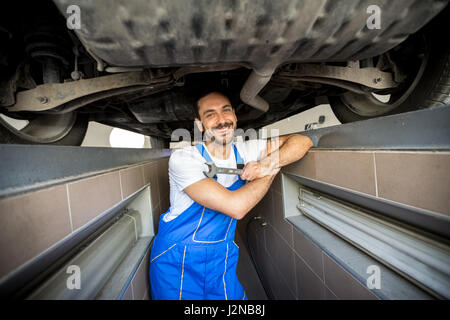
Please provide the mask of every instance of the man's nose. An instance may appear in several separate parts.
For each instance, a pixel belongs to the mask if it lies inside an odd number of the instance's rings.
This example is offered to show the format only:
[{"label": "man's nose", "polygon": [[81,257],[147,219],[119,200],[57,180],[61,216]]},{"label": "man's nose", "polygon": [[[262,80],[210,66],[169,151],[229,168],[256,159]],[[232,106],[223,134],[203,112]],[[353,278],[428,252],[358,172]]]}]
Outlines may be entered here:
[{"label": "man's nose", "polygon": [[225,116],[224,115],[219,113],[217,120],[218,125],[223,125],[228,122]]}]

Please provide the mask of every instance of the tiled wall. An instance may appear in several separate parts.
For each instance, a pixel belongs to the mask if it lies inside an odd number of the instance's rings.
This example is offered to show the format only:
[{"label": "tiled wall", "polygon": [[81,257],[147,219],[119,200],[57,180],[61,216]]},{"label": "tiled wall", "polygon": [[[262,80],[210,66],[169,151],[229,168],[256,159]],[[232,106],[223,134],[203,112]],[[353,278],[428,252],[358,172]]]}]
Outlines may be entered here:
[{"label": "tiled wall", "polygon": [[371,151],[310,151],[304,159],[285,167],[282,171],[349,189],[392,201],[450,216],[450,193],[448,187],[448,179],[450,175],[450,152],[444,152]]},{"label": "tiled wall", "polygon": [[123,296],[121,300],[149,300],[150,296],[149,270],[149,263],[150,251],[148,251],[146,255],[139,265],[138,269],[133,277],[133,278]]},{"label": "tiled wall", "polygon": [[[145,185],[150,184],[155,232],[160,214],[169,208],[168,158],[160,159],[98,174],[91,177],[81,179],[20,195],[0,199],[0,278],[6,275],[13,270],[36,257],[49,248],[99,217],[106,211]],[[136,273],[141,279],[143,271]],[[142,299],[140,295],[136,294],[137,298]]]},{"label": "tiled wall", "polygon": [[[252,216],[262,216],[267,225],[263,227],[260,220],[254,221],[250,230],[250,240],[255,253],[257,263],[262,272],[265,283],[269,286],[273,298],[278,299],[379,299],[364,284],[347,271],[335,260],[284,218],[283,199],[280,174],[278,174],[267,194],[243,220],[238,223],[238,230],[245,240],[245,226]],[[450,174],[450,153],[424,152],[342,151],[311,150],[303,159],[283,168],[283,172],[316,180],[348,189],[432,211],[445,215],[450,215],[450,195],[448,185]]]}]

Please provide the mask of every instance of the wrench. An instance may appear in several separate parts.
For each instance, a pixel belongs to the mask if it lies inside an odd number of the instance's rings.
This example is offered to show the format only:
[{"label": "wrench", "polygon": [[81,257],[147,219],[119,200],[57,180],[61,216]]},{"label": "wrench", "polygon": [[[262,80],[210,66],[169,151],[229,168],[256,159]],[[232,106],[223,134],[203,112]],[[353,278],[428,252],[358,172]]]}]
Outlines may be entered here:
[{"label": "wrench", "polygon": [[235,174],[240,175],[243,173],[243,169],[226,168],[218,167],[213,163],[215,162],[206,162],[206,166],[207,165],[209,169],[208,171],[204,171],[204,173],[208,178],[212,178],[216,176],[218,174]]}]

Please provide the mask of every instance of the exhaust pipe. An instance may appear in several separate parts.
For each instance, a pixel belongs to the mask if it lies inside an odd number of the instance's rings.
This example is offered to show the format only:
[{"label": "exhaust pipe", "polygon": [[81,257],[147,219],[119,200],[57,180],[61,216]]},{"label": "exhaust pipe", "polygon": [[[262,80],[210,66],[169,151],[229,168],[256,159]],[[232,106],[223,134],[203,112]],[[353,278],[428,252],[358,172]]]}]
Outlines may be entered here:
[{"label": "exhaust pipe", "polygon": [[267,112],[269,108],[268,102],[261,98],[258,94],[270,80],[274,70],[270,70],[270,72],[264,72],[264,74],[260,74],[254,69],[245,83],[240,93],[240,97],[242,101],[248,105],[253,107],[263,113]]}]

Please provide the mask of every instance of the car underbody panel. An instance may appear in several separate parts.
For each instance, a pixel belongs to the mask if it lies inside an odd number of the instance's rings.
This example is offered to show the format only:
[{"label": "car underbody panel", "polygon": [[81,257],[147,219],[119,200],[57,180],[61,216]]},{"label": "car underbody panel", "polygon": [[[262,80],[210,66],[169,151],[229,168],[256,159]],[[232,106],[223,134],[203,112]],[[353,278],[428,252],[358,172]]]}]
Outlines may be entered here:
[{"label": "car underbody panel", "polygon": [[[430,1],[402,0],[391,1],[381,0],[342,1],[328,0],[231,1],[178,1],[156,0],[149,1],[121,0],[53,0],[65,16],[68,5],[77,4],[81,9],[81,28],[75,32],[87,48],[109,66],[171,66],[197,64],[241,63],[262,73],[287,62],[311,62],[360,60],[382,54],[400,43],[423,26],[446,5],[446,1],[434,0]],[[371,10],[375,4],[380,10],[380,28],[369,29],[366,24],[370,16],[376,12]]]}]

